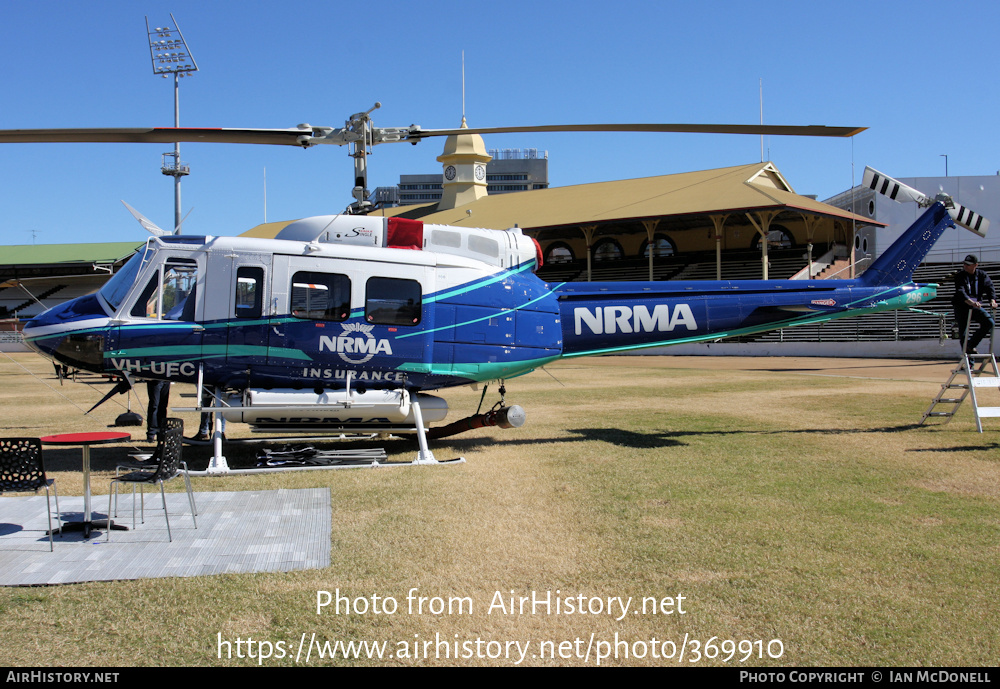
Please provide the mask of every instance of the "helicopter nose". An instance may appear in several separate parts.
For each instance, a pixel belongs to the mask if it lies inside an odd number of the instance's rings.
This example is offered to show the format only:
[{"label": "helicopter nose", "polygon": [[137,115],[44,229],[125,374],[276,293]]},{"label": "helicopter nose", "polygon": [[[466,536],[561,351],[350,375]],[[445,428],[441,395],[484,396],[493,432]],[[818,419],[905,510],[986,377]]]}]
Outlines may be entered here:
[{"label": "helicopter nose", "polygon": [[80,369],[95,371],[103,369],[105,342],[108,326],[108,316],[95,295],[87,295],[52,308],[35,317],[24,326],[23,333],[25,344],[43,356]]}]

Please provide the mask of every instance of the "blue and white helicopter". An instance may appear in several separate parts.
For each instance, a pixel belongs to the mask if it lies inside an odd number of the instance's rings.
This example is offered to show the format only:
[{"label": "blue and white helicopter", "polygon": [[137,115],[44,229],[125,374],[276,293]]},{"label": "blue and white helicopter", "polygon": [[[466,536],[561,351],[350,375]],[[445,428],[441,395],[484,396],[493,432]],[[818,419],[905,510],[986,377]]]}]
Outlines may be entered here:
[{"label": "blue and white helicopter", "polygon": [[[936,285],[912,283],[912,273],[946,228],[959,224],[984,236],[989,222],[945,197],[935,200],[868,168],[863,183],[896,199],[908,198],[928,210],[856,280],[793,280],[546,283],[534,274],[542,259],[537,242],[514,227],[505,231],[427,224],[420,221],[349,214],[311,217],[288,224],[274,239],[170,235],[153,237],[101,290],[46,311],[24,326],[25,343],[46,357],[77,368],[132,380],[159,379],[192,384],[215,391],[214,414],[261,429],[336,432],[417,432],[420,450],[415,463],[436,462],[427,444],[427,427],[446,418],[447,403],[429,391],[516,377],[560,359],[715,339],[917,305],[936,296]],[[0,134],[2,141],[176,141],[182,132],[194,132],[182,140],[216,140],[261,143],[269,131],[309,146],[308,137],[338,137],[351,144],[350,123],[342,130],[19,130]],[[497,130],[374,130],[365,121],[357,148],[364,151],[376,135],[387,141]],[[505,407],[458,423],[462,428],[523,423],[520,407]],[[221,434],[216,430],[216,460],[221,458]]]}]

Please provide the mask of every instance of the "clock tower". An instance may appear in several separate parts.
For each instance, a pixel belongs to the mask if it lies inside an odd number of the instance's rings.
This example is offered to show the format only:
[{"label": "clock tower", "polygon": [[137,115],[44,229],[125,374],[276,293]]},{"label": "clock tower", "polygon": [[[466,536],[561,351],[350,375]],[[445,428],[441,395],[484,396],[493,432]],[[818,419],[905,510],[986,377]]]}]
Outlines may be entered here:
[{"label": "clock tower", "polygon": [[[443,154],[436,159],[443,164],[443,191],[441,199],[437,206],[439,210],[451,209],[487,197],[486,164],[493,158],[486,153],[485,143],[479,134],[459,134],[446,137]],[[468,128],[464,116],[460,128]]]}]

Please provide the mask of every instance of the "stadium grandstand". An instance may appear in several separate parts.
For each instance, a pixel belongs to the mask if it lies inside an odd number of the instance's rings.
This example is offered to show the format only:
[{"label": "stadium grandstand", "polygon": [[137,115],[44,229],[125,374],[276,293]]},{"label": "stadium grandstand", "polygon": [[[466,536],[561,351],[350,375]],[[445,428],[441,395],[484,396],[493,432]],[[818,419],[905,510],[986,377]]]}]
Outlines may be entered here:
[{"label": "stadium grandstand", "polygon": [[3,246],[0,255],[0,349],[23,349],[19,325],[47,309],[74,298],[94,292],[102,286],[132,255],[142,242],[96,243],[53,245],[21,245]]}]

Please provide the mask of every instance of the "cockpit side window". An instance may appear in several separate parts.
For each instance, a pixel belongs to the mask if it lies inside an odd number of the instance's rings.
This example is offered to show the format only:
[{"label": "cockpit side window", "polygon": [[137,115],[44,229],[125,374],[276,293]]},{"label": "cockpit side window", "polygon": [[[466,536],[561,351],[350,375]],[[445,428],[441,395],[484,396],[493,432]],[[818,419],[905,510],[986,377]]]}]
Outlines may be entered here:
[{"label": "cockpit side window", "polygon": [[159,311],[158,305],[159,270],[152,277],[143,290],[129,314],[134,317],[145,318],[158,318]]},{"label": "cockpit side window", "polygon": [[198,275],[197,263],[194,259],[178,258],[169,258],[163,268],[159,270],[152,276],[131,310],[130,315],[134,317],[166,320],[193,321],[195,317],[196,299],[196,287]]},{"label": "cockpit side window", "polygon": [[193,321],[195,316],[197,265],[195,261],[190,259],[170,259],[165,266],[162,296],[163,304],[162,308],[167,320]]}]

